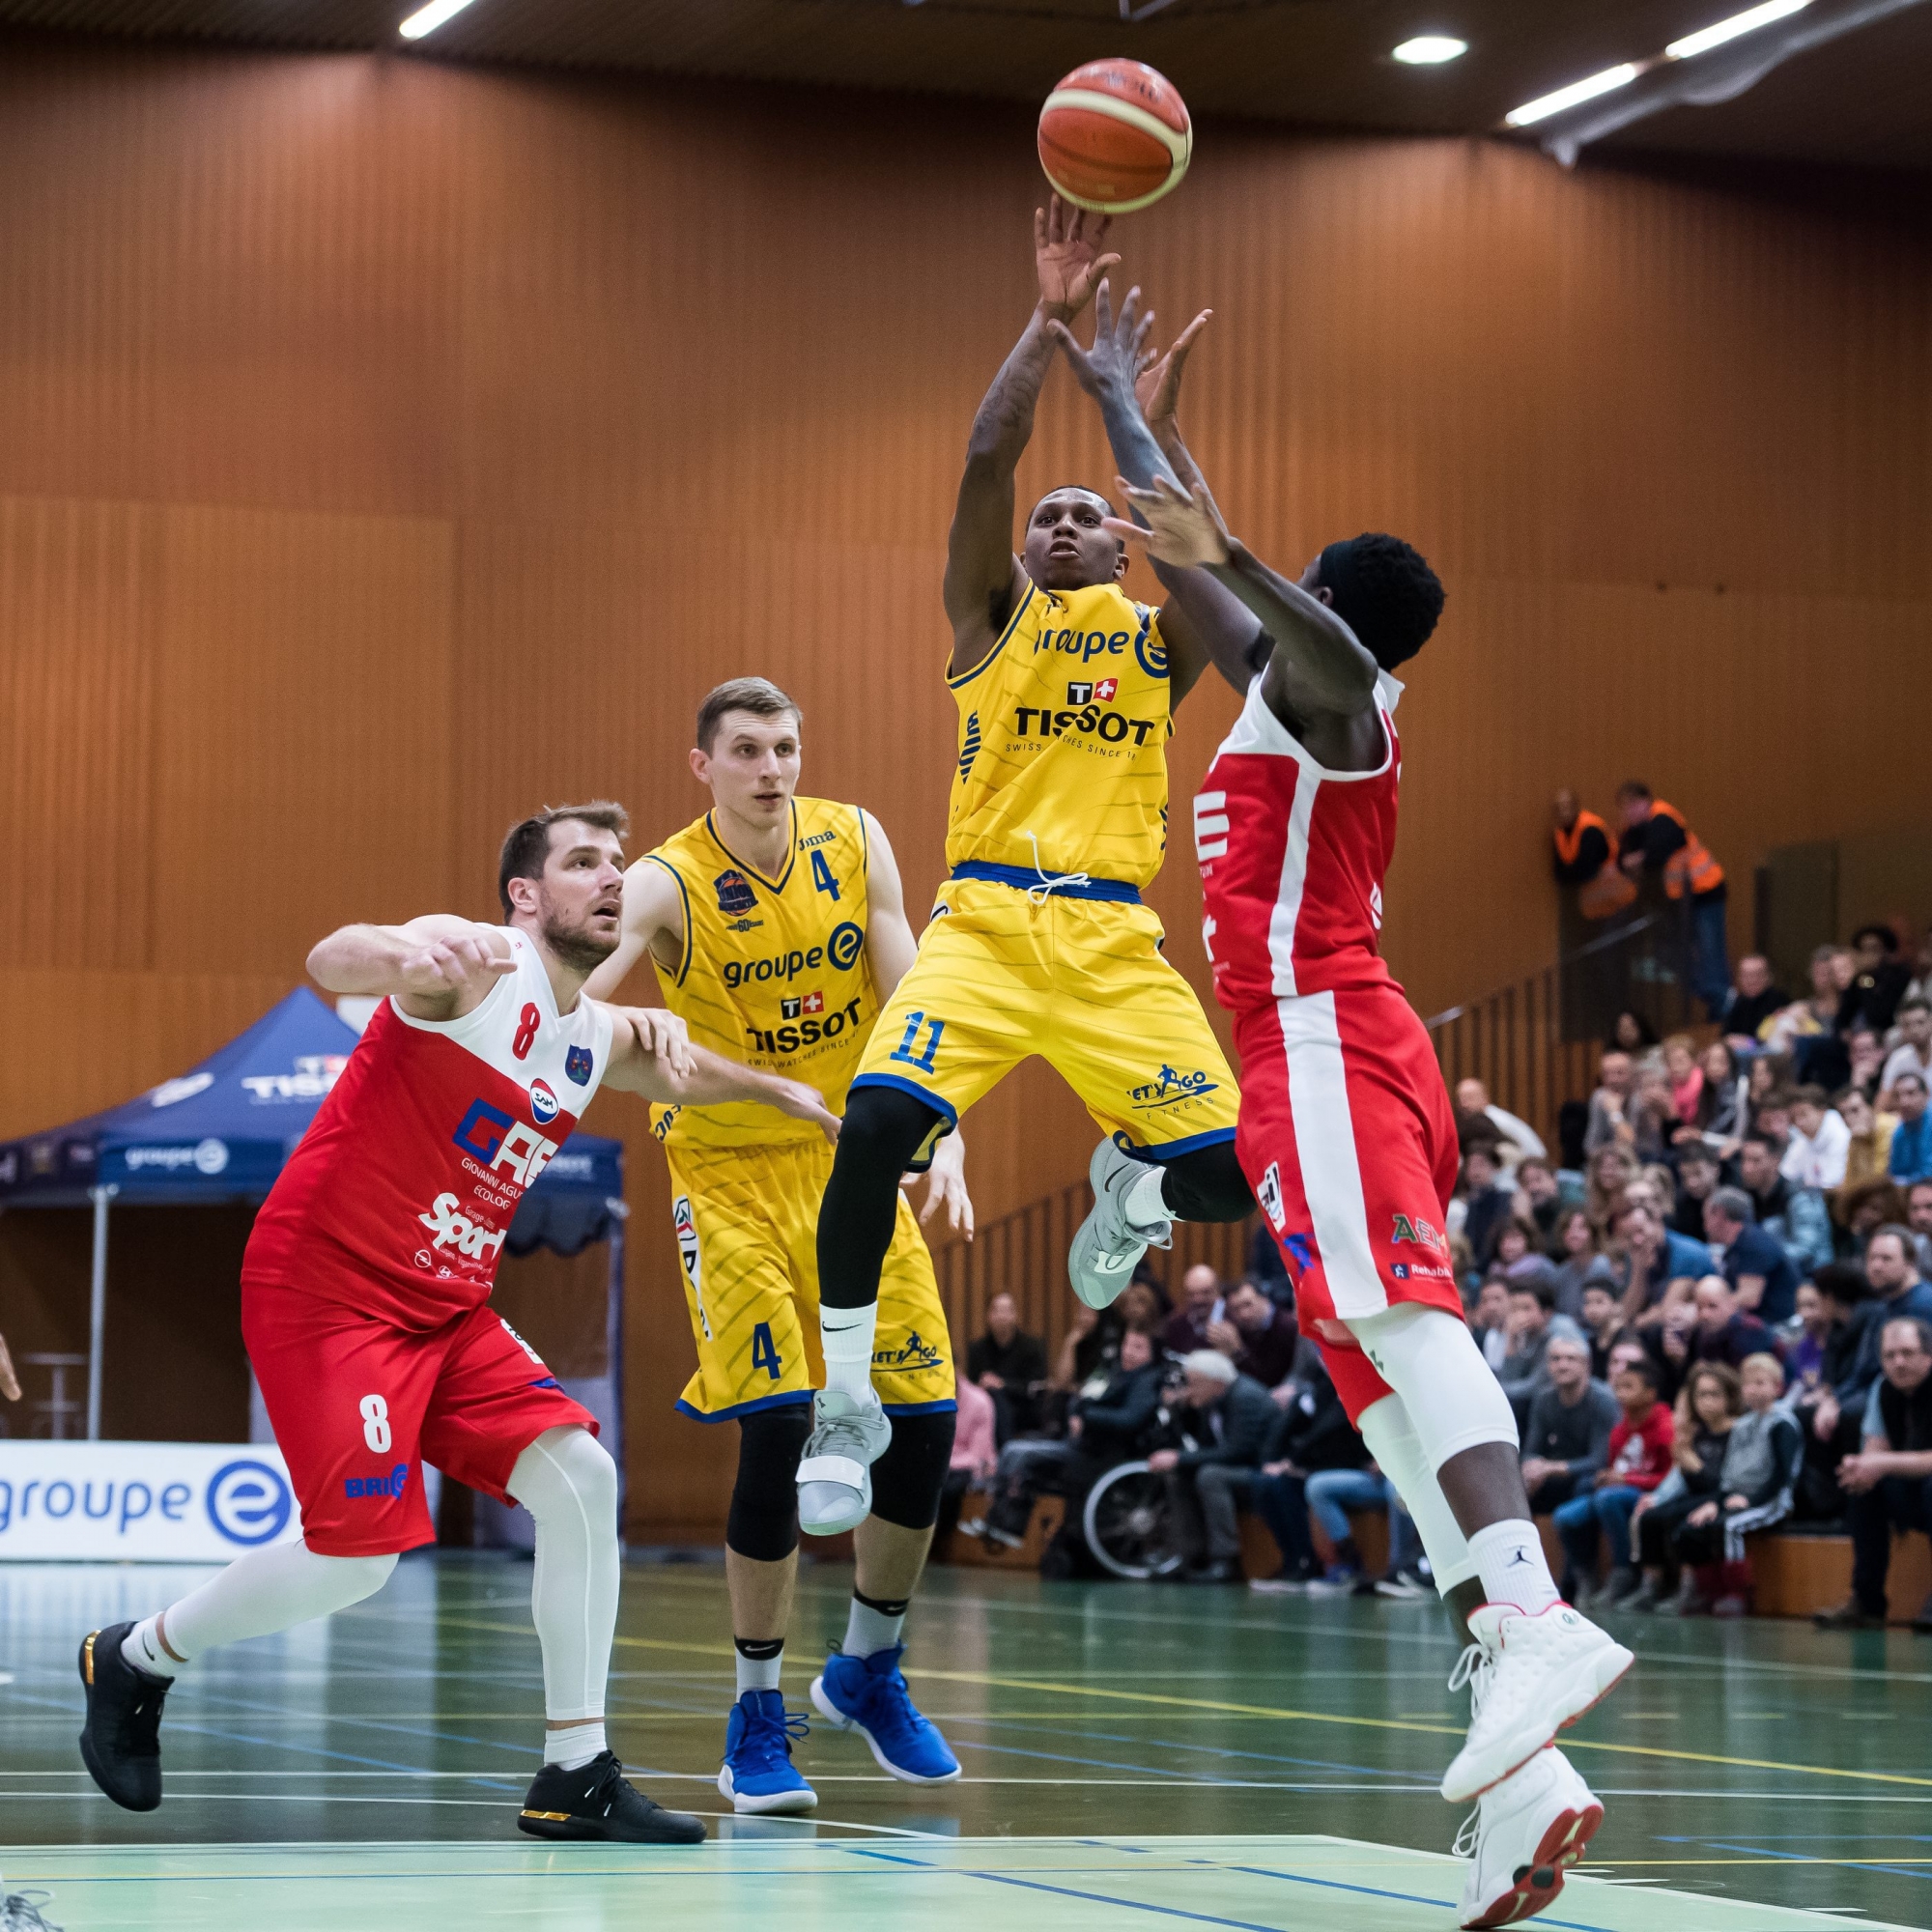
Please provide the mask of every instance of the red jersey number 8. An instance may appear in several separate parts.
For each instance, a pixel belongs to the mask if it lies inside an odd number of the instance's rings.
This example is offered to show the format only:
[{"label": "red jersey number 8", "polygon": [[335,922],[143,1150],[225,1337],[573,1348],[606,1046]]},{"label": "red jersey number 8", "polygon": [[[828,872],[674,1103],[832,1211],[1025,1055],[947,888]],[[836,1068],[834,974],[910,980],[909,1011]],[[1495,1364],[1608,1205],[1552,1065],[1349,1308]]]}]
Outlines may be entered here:
[{"label": "red jersey number 8", "polygon": [[520,1061],[526,1058],[540,1025],[540,1014],[538,1007],[533,1003],[526,1003],[522,1011],[519,1027],[512,1043],[513,1056]]}]

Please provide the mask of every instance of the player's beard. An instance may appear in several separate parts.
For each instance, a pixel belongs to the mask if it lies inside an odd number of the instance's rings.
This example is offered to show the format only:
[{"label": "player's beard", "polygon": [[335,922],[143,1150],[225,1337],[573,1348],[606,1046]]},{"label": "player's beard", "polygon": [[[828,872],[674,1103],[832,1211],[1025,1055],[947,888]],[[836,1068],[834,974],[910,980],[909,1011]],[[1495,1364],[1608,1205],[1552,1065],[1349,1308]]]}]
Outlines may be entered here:
[{"label": "player's beard", "polygon": [[614,935],[607,939],[565,923],[547,900],[542,907],[541,936],[546,946],[556,958],[572,971],[588,976],[616,950],[618,940]]}]

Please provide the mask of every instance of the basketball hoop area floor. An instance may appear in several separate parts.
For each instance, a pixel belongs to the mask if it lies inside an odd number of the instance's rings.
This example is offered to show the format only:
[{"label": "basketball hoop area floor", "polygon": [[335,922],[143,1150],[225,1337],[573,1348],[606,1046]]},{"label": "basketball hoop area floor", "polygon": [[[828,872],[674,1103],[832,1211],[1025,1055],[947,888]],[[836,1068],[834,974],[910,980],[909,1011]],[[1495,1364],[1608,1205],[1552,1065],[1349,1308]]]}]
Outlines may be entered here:
[{"label": "basketball hoop area floor", "polygon": [[[15,1565],[0,1572],[0,1822],[3,1889],[46,1891],[45,1919],[71,1932],[444,1931],[453,1927],[840,1928],[1228,1927],[1413,1932],[1455,1925],[1463,1868],[1445,1855],[1460,1817],[1435,1791],[1462,1721],[1445,1684],[1455,1654],[1434,1605],[1255,1597],[1238,1590],[1059,1584],[981,1570],[935,1572],[915,1611],[907,1674],[966,1766],[958,1784],[920,1789],[885,1779],[859,1741],[818,1725],[797,1750],[821,1805],[808,1820],[735,1820],[713,1784],[732,1677],[722,1571],[705,1565],[628,1568],[611,1702],[613,1746],[655,1796],[708,1816],[714,1840],[692,1851],[543,1845],[517,1835],[513,1816],[536,1762],[542,1675],[527,1614],[528,1566],[502,1557],[412,1556],[382,1595],[337,1619],[208,1659],[170,1696],[164,1806],[142,1817],[112,1808],[79,1769],[73,1649],[88,1627],[148,1611],[207,1573],[132,1567]],[[1798,1624],[1631,1621],[1637,1672],[1565,1742],[1608,1806],[1591,1861],[1539,1924],[1598,1932],[1808,1932],[1832,1924],[1932,1926],[1932,1645],[1902,1632],[1826,1636]],[[785,1690],[799,1706],[825,1638],[841,1630],[849,1572],[826,1565],[805,1571]]]}]

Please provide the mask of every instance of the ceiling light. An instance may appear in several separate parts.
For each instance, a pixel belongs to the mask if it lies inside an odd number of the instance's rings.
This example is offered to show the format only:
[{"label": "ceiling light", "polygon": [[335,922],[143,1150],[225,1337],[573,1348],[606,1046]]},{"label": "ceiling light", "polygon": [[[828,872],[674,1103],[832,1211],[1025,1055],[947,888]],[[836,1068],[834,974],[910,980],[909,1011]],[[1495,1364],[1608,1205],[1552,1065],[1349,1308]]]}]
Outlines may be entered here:
[{"label": "ceiling light", "polygon": [[1456,38],[1447,36],[1423,35],[1406,41],[1394,48],[1391,57],[1398,62],[1408,65],[1437,65],[1456,59],[1467,50],[1467,43]]},{"label": "ceiling light", "polygon": [[419,40],[435,31],[470,4],[472,0],[431,0],[431,4],[424,6],[402,22],[398,30],[403,39]]},{"label": "ceiling light", "polygon": [[1743,35],[1802,11],[1811,0],[1766,0],[1761,4],[1671,43],[1664,50],[1666,59],[1677,60],[1694,57]]},{"label": "ceiling light", "polygon": [[1636,78],[1640,69],[1635,64],[1624,63],[1531,101],[1511,111],[1504,119],[1511,128],[1524,127],[1628,84]]}]

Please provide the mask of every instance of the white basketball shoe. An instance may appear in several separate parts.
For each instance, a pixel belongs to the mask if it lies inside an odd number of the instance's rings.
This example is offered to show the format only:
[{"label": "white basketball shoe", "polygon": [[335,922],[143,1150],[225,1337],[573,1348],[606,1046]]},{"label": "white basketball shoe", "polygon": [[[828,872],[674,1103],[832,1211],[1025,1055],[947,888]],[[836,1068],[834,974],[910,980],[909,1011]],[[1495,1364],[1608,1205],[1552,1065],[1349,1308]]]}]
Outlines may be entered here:
[{"label": "white basketball shoe", "polygon": [[826,1390],[814,1394],[813,1426],[803,1452],[797,1474],[800,1524],[805,1533],[829,1537],[854,1528],[870,1514],[872,1495],[870,1465],[884,1453],[892,1438],[892,1427],[875,1391],[868,1390],[863,1401],[840,1392]]},{"label": "white basketball shoe", "polygon": [[1560,1751],[1550,1747],[1483,1795],[1455,1842],[1455,1854],[1472,1860],[1463,1889],[1460,1923],[1465,1932],[1482,1932],[1528,1918],[1547,1909],[1561,1892],[1567,1871],[1581,1859],[1604,1815],[1603,1805]]},{"label": "white basketball shoe", "polygon": [[1450,1803],[1467,1802],[1492,1788],[1551,1744],[1558,1730],[1575,1721],[1607,1694],[1634,1662],[1634,1654],[1560,1600],[1533,1616],[1509,1604],[1484,1604],[1467,1618],[1472,1642],[1459,1662],[1449,1688],[1471,1687],[1472,1716],[1466,1742],[1443,1776],[1440,1791]]},{"label": "white basketball shoe", "polygon": [[1068,1275],[1075,1293],[1084,1303],[1098,1310],[1108,1307],[1128,1285],[1134,1269],[1149,1246],[1172,1246],[1172,1219],[1163,1219],[1150,1226],[1129,1221],[1124,1202],[1131,1188],[1150,1171],[1148,1163],[1132,1158],[1109,1137],[1097,1146],[1090,1161],[1090,1179],[1096,1204],[1076,1233],[1068,1254]]}]

